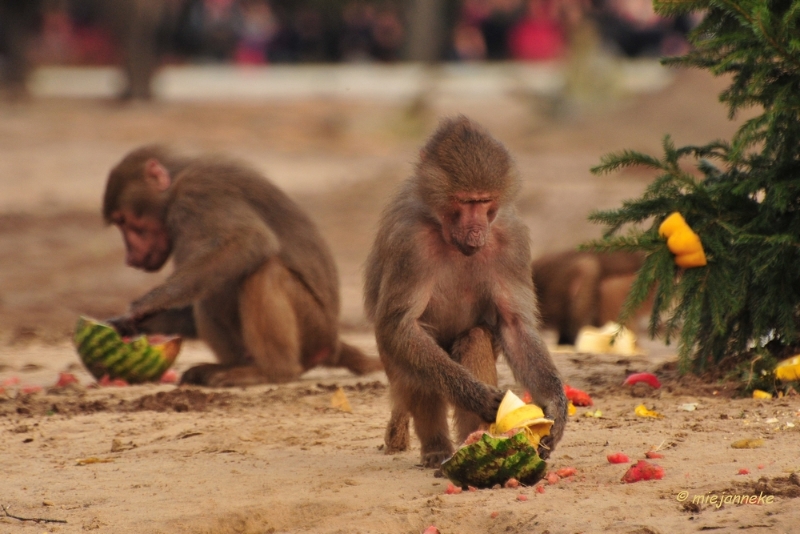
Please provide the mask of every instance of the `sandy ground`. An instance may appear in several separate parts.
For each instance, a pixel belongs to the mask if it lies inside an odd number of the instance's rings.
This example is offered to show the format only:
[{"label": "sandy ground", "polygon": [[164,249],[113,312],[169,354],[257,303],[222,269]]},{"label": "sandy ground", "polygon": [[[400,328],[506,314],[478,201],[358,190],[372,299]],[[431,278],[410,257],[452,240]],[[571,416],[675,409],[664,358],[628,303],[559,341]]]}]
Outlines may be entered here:
[{"label": "sandy ground", "polygon": [[[18,105],[0,104],[0,382],[19,378],[0,395],[0,502],[12,516],[61,522],[21,521],[0,513],[0,532],[216,533],[315,532],[418,533],[433,524],[443,533],[548,532],[797,532],[800,516],[795,498],[800,496],[800,401],[796,397],[771,401],[733,398],[730,387],[675,374],[673,348],[656,341],[642,340],[646,355],[627,358],[552,350],[565,382],[590,392],[603,417],[585,417],[588,408],[579,408],[548,468],[576,467],[578,476],[536,488],[492,489],[446,495],[447,481],[418,466],[419,446],[393,457],[382,453],[382,436],[389,409],[385,375],[354,377],[341,370],[315,369],[293,384],[224,390],[154,385],[96,388],[68,342],[77,314],[104,317],[121,313],[130,301],[163,278],[125,268],[119,235],[99,221],[99,199],[106,172],[127,151],[140,143],[167,140],[189,149],[222,151],[245,158],[262,169],[310,212],[331,244],[341,273],[344,337],[374,354],[374,342],[361,307],[361,271],[379,212],[392,190],[410,171],[418,149],[440,115],[464,112],[488,126],[514,153],[524,184],[518,208],[530,226],[534,254],[570,247],[601,233],[584,219],[591,209],[610,207],[641,192],[652,176],[638,172],[596,178],[587,171],[606,152],[628,148],[657,152],[663,133],[671,133],[679,145],[729,137],[735,128],[715,98],[725,84],[698,72],[679,73],[665,90],[624,96],[553,117],[550,103],[525,95],[501,95],[495,98],[432,99],[421,106],[409,102],[325,98],[254,102],[176,102],[123,106],[97,100],[43,99]],[[629,466],[609,464],[606,454],[624,451],[634,462],[655,447],[663,453],[664,479],[630,484],[619,481]],[[627,373],[654,370],[665,385],[659,390],[620,387]],[[212,357],[200,343],[190,342],[177,361],[178,372]],[[74,372],[81,385],[53,389],[60,371]],[[331,406],[332,395],[341,386],[352,407],[351,413]],[[665,417],[649,420],[633,415],[634,407],[642,403]],[[763,438],[760,449],[734,449],[732,441]],[[755,497],[756,504],[714,504],[733,495]],[[501,385],[520,391],[501,361]],[[43,391],[25,394],[28,385],[45,386]]]}]

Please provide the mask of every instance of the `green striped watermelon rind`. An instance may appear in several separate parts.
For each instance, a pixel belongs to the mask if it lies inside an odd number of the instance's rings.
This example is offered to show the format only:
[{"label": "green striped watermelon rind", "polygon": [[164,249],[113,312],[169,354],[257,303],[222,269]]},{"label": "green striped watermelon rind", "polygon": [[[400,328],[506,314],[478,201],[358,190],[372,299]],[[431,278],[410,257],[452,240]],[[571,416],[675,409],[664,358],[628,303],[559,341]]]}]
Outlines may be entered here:
[{"label": "green striped watermelon rind", "polygon": [[175,357],[167,358],[159,347],[151,345],[145,336],[140,336],[128,342],[124,341],[111,325],[82,316],[78,319],[73,340],[81,360],[92,375],[98,380],[106,376],[110,379],[122,379],[132,384],[158,380],[173,363]]},{"label": "green striped watermelon rind", "polygon": [[510,437],[494,436],[487,432],[476,442],[460,448],[448,459],[443,462],[441,468],[443,473],[455,484],[461,486],[473,486],[479,488],[486,488],[503,483],[514,477],[522,484],[533,485],[545,475],[546,462],[540,458],[535,447],[531,445],[524,433],[520,431]]}]

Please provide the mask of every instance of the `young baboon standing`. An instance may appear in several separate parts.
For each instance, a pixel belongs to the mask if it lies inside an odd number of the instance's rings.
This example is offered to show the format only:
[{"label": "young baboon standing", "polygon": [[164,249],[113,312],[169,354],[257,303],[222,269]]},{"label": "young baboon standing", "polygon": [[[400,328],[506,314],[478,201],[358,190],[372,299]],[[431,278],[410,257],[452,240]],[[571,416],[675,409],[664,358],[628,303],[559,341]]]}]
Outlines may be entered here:
[{"label": "young baboon standing", "polygon": [[213,351],[219,363],[195,366],[182,375],[182,382],[214,386],[230,386],[295,380],[306,370],[317,365],[343,366],[360,375],[382,368],[379,361],[365,357],[359,350],[338,340],[339,293],[337,272],[330,252],[314,224],[289,197],[254,170],[243,164],[218,157],[185,158],[155,144],[131,151],[110,173],[104,197],[103,214],[105,221],[119,227],[126,245],[128,265],[148,271],[158,271],[172,255],[175,269],[165,282],[132,303],[127,315],[110,321],[122,332],[131,333],[157,323],[160,315],[184,316],[178,309],[192,305],[197,334]]},{"label": "young baboon standing", "polygon": [[542,256],[532,262],[532,274],[543,325],[558,332],[558,344],[574,345],[579,330],[584,326],[601,326],[609,321],[617,319],[636,273],[643,265],[644,255],[640,253],[619,251],[615,252],[597,252],[569,250]]},{"label": "young baboon standing", "polygon": [[389,379],[393,407],[385,438],[388,453],[406,449],[409,443],[408,426],[410,416],[421,443],[422,462],[432,468],[453,453],[446,416],[448,403],[454,405],[458,440],[462,440],[484,422],[493,422],[503,394],[497,387],[495,358],[501,350],[518,380],[555,423],[539,452],[546,458],[564,432],[567,404],[561,380],[539,332],[534,290],[530,275],[530,255],[528,231],[515,212],[512,202],[520,186],[510,156],[502,144],[464,116],[444,121],[422,150],[415,174],[404,185],[386,209],[367,263],[365,278],[365,303],[369,318],[374,322],[379,352]]}]

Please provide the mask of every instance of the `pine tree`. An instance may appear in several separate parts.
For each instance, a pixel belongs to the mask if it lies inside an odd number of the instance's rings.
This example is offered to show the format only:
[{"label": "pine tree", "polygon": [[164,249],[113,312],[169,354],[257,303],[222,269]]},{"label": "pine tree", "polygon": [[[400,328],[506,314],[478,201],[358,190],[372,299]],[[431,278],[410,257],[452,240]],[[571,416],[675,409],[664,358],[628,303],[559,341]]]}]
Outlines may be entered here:
[{"label": "pine tree", "polygon": [[[636,165],[655,169],[658,176],[639,199],[625,201],[619,209],[593,212],[589,219],[607,225],[604,238],[588,245],[599,250],[643,250],[648,254],[623,311],[623,320],[655,289],[655,303],[650,323],[651,337],[663,326],[667,342],[677,336],[680,370],[700,373],[732,362],[748,369],[774,367],[777,357],[786,355],[800,344],[800,0],[654,0],[655,10],[662,15],[677,15],[705,9],[705,17],[689,36],[693,49],[685,56],[663,59],[663,64],[707,69],[715,75],[730,75],[733,83],[719,95],[732,120],[740,109],[753,107],[764,112],[744,123],[729,142],[718,140],[703,146],[676,147],[669,135],[663,140],[664,156],[659,158],[629,150],[604,156],[593,172],[600,174]],[[680,269],[657,229],[663,220],[676,210],[681,213],[691,228],[699,235],[708,260],[707,266]]]}]

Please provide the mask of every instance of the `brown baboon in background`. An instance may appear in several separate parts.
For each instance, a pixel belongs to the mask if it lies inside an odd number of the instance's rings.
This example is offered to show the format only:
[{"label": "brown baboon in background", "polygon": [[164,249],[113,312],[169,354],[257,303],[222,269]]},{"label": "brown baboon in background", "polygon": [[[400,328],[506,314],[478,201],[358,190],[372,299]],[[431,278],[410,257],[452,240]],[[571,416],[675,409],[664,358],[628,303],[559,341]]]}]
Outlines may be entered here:
[{"label": "brown baboon in background", "polygon": [[594,252],[571,250],[542,256],[532,263],[533,279],[543,326],[558,331],[558,344],[573,345],[582,326],[601,326],[607,322],[617,320],[623,304],[635,277],[644,260],[644,254],[629,252]]},{"label": "brown baboon in background", "polygon": [[534,400],[555,423],[540,452],[545,458],[563,435],[567,403],[559,375],[538,330],[536,303],[531,279],[528,230],[514,212],[513,201],[520,185],[511,158],[502,144],[464,116],[444,121],[422,150],[415,175],[407,181],[386,209],[367,263],[365,295],[367,314],[375,324],[378,349],[389,379],[393,407],[386,433],[387,452],[403,451],[409,445],[408,424],[411,416],[421,444],[422,461],[427,467],[437,466],[453,452],[446,416],[448,403],[454,405],[458,440],[462,440],[484,422],[493,422],[503,394],[497,387],[495,358],[502,350],[518,381],[532,394]]},{"label": "brown baboon in background", "polygon": [[213,351],[220,363],[195,366],[182,375],[182,382],[214,386],[229,386],[293,380],[315,365],[343,366],[358,374],[380,369],[380,363],[338,339],[339,294],[337,273],[331,254],[314,224],[291,199],[256,171],[240,163],[218,157],[184,158],[160,146],[152,145],[132,151],[110,172],[104,198],[103,217],[120,228],[127,250],[127,264],[148,271],[158,271],[172,255],[175,269],[165,282],[132,303],[128,315],[111,321],[121,332],[130,333],[163,313],[181,314],[172,310],[192,305],[197,333]]}]

